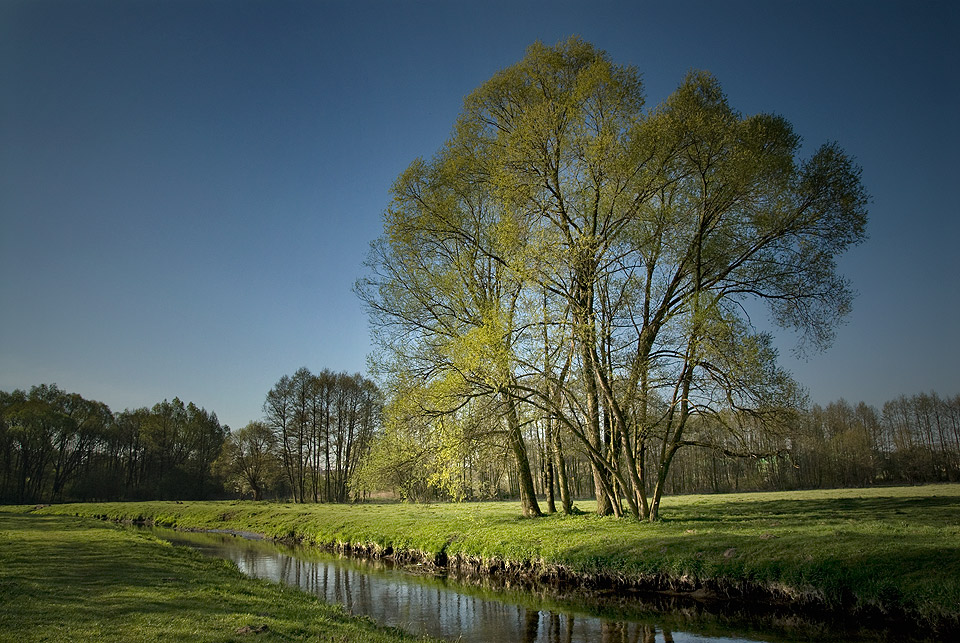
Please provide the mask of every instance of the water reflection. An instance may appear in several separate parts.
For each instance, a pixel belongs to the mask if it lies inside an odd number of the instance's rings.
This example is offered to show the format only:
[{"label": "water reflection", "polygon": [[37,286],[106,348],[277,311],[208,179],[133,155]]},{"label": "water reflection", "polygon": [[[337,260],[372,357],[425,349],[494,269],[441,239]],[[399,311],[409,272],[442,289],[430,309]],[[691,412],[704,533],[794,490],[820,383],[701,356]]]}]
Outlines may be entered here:
[{"label": "water reflection", "polygon": [[[396,573],[392,576],[359,569],[345,561],[333,558],[328,561],[306,560],[280,553],[268,555],[242,548],[225,553],[245,572],[252,576],[271,579],[301,588],[330,602],[341,603],[350,613],[369,616],[376,622],[431,636],[468,642],[513,641],[520,643],[572,643],[582,641],[610,643],[649,643],[674,641],[673,633],[640,623],[612,622],[599,618],[544,610],[464,594],[444,586],[442,578],[427,578]],[[682,641],[708,640],[684,634]]]},{"label": "water reflection", "polygon": [[299,587],[329,602],[342,604],[350,614],[367,616],[381,624],[401,628],[409,632],[468,643],[495,641],[526,643],[689,643],[710,641],[716,643],[745,643],[751,641],[825,640],[875,640],[886,636],[865,638],[804,622],[800,628],[794,615],[767,615],[757,628],[755,614],[723,617],[705,610],[702,604],[658,595],[641,597],[616,594],[562,597],[521,589],[509,589],[488,578],[473,583],[428,573],[410,573],[411,568],[396,569],[390,561],[360,561],[308,548],[294,548],[267,541],[251,540],[220,533],[194,533],[152,528],[152,533],[176,544],[191,546],[208,555],[230,559],[246,574]]}]

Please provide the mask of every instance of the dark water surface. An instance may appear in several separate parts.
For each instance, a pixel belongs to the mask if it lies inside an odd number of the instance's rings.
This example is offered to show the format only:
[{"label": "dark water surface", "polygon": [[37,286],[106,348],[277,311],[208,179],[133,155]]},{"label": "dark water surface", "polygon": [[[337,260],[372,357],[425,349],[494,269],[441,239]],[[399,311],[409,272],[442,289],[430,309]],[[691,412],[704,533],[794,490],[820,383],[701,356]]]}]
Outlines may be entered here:
[{"label": "dark water surface", "polygon": [[247,575],[298,587],[331,603],[340,603],[350,614],[367,616],[380,624],[463,643],[648,643],[833,641],[915,640],[904,633],[843,631],[843,623],[818,623],[792,614],[753,606],[702,603],[689,599],[657,595],[578,591],[571,593],[549,588],[541,590],[511,588],[491,579],[457,579],[383,561],[354,559],[308,547],[295,547],[223,533],[177,531],[154,527],[142,528],[174,544],[192,547],[207,555],[231,560]]}]

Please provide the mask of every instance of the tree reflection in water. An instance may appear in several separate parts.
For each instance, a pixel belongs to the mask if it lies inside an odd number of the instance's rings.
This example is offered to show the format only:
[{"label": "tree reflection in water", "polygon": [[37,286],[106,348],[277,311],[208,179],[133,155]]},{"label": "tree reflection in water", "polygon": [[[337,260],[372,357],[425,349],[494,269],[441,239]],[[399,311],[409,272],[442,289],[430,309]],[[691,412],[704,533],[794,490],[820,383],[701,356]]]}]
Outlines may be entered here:
[{"label": "tree reflection in water", "polygon": [[[468,643],[495,641],[531,643],[691,643],[747,643],[751,640],[730,632],[735,628],[699,605],[674,598],[625,596],[612,591],[609,595],[553,596],[533,586],[534,591],[499,586],[488,578],[478,583],[463,582],[427,572],[414,574],[409,567],[398,569],[389,561],[359,561],[309,548],[293,548],[266,541],[255,541],[219,533],[189,533],[151,527],[152,533],[173,543],[190,546],[206,554],[232,560],[245,574],[296,586],[331,603],[340,603],[350,614],[367,616],[379,624],[401,628],[409,632]],[[704,623],[710,634],[700,634],[664,627],[664,622],[673,624]],[[815,638],[822,640],[852,640],[841,632],[817,629]],[[794,630],[798,624],[795,616],[773,616],[771,622]],[[793,636],[784,636],[762,633],[763,640],[798,640]],[[730,621],[741,627],[750,620],[738,617]],[[809,631],[798,636],[809,639]]]},{"label": "tree reflection in water", "polygon": [[[516,641],[520,643],[574,643],[586,641],[608,643],[656,643],[658,634],[662,643],[672,643],[672,632],[644,623],[609,620],[596,616],[534,608],[496,600],[488,595],[474,596],[455,591],[443,579],[430,575],[405,574],[386,564],[364,564],[330,555],[314,555],[307,560],[279,551],[269,551],[262,543],[248,547],[248,541],[221,535],[212,542],[200,544],[196,534],[190,534],[190,544],[209,553],[233,560],[243,572],[256,577],[270,579],[303,589],[328,601],[342,604],[351,614],[368,616],[379,623],[421,634],[462,641]],[[706,640],[691,634],[687,641]],[[164,536],[175,539],[182,534],[175,532]]]}]

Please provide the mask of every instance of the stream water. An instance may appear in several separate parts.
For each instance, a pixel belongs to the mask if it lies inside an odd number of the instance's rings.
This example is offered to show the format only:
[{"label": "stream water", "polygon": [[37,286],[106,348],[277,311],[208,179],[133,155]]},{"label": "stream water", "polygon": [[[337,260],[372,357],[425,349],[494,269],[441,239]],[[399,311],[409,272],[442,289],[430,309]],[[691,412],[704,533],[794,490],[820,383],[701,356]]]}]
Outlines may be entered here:
[{"label": "stream water", "polygon": [[551,588],[537,590],[514,588],[493,579],[465,580],[381,561],[355,559],[307,547],[299,547],[223,533],[177,531],[155,527],[142,528],[174,544],[192,547],[206,555],[229,559],[248,575],[302,588],[330,603],[340,603],[350,614],[367,616],[378,623],[461,643],[594,643],[687,643],[700,642],[727,643],[807,641],[848,641],[905,640],[902,633],[848,631],[842,623],[812,622],[785,611],[740,605],[708,604],[680,597],[595,591],[562,592]]}]

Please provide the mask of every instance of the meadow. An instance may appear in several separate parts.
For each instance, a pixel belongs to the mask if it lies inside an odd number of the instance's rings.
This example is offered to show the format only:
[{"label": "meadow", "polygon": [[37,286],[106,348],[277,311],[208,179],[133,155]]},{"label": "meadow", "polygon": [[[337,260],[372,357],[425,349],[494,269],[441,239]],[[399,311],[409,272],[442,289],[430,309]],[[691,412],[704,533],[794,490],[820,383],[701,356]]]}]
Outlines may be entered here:
[{"label": "meadow", "polygon": [[84,518],[16,512],[0,509],[0,641],[101,641],[112,642],[165,641],[246,641],[254,634],[257,641],[301,641],[387,643],[419,640],[396,630],[386,630],[365,619],[349,617],[340,607],[328,605],[298,590],[244,576],[231,562],[207,558],[189,549],[173,546],[149,535]]},{"label": "meadow", "polygon": [[70,504],[31,509],[31,515],[71,515],[119,521],[148,521],[184,529],[235,529],[327,547],[432,562],[442,565],[465,565],[482,572],[579,583],[610,582],[717,597],[783,602],[871,619],[917,622],[942,631],[956,631],[960,622],[960,485],[925,486],[667,497],[663,503],[663,521],[653,524],[593,515],[590,502],[577,503],[583,513],[528,519],[520,517],[518,503],[308,505],[272,502],[170,502]]}]

